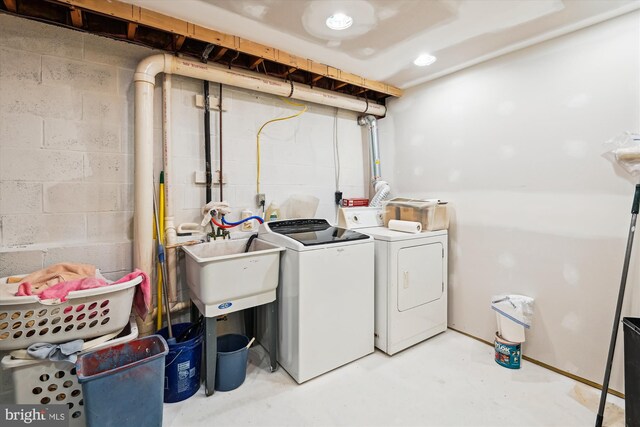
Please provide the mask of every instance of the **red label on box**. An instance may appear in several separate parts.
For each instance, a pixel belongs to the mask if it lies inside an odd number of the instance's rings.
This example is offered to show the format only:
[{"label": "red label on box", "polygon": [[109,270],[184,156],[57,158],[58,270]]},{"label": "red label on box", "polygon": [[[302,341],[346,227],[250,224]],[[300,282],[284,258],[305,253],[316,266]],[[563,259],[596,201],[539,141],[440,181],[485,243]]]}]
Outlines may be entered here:
[{"label": "red label on box", "polygon": [[343,199],[342,202],[342,206],[345,207],[365,207],[369,206],[369,200],[365,198],[352,198],[350,199]]}]

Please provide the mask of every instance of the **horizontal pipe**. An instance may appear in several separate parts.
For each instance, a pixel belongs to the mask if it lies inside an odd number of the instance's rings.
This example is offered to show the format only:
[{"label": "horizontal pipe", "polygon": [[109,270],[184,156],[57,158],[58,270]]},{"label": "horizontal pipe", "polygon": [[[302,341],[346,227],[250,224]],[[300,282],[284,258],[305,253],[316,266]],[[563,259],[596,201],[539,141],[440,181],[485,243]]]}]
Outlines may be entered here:
[{"label": "horizontal pipe", "polygon": [[212,81],[232,86],[329,106],[371,115],[382,116],[386,115],[386,107],[367,100],[287,81],[250,72],[230,69],[216,64],[206,64],[166,54],[156,54],[142,60],[134,73],[135,93],[135,161],[134,184],[135,193],[134,214],[134,266],[148,273],[152,271],[153,261],[152,219],[153,181],[153,92],[156,75],[160,73],[175,74],[202,80]]},{"label": "horizontal pipe", "polygon": [[[205,64],[187,59],[166,55],[172,60],[167,65],[168,73],[177,74],[202,80],[214,81],[223,84],[294,99],[311,102],[366,114],[371,114],[377,116],[385,116],[387,107],[366,100],[318,88],[311,88],[305,85],[259,74],[258,73],[232,69],[216,64]],[[165,62],[169,61],[165,57]]]}]

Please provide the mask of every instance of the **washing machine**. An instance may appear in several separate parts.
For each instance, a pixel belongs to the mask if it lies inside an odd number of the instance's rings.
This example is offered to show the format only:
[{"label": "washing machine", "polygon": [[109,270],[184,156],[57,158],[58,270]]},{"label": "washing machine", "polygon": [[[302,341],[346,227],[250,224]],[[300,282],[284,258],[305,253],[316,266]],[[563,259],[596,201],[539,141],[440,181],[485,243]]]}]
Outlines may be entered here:
[{"label": "washing machine", "polygon": [[260,226],[259,235],[261,239],[286,248],[281,256],[280,269],[280,282],[277,292],[279,321],[278,338],[278,362],[297,382],[301,383],[374,352],[374,241],[369,235],[333,226],[323,219],[297,219],[266,222]]},{"label": "washing machine", "polygon": [[416,233],[407,233],[388,229],[384,226],[382,208],[340,208],[338,225],[355,230],[373,237],[375,245],[375,346],[389,355],[394,354],[446,330],[447,326],[447,265],[448,235],[447,230]]}]

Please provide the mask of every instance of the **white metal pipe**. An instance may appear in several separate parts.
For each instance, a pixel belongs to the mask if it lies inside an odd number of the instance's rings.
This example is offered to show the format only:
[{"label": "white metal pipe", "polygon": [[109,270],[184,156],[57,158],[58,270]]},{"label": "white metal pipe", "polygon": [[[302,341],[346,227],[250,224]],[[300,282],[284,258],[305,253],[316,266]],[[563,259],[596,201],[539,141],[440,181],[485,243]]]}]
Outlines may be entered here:
[{"label": "white metal pipe", "polygon": [[[172,166],[173,162],[172,133],[171,119],[172,115],[172,98],[171,94],[172,86],[172,74],[163,74],[162,96],[163,96],[162,109],[163,143],[165,210],[164,208],[165,216],[164,220],[165,228],[165,238],[167,246],[174,245],[177,241],[177,235],[174,220],[173,176]],[[174,303],[177,299],[177,270],[176,249],[167,249],[167,266],[169,278],[169,300]]]},{"label": "white metal pipe", "polygon": [[296,83],[245,71],[233,70],[214,64],[206,64],[166,54],[158,54],[148,57],[140,62],[134,74],[135,90],[135,160],[134,185],[135,189],[134,218],[134,266],[148,273],[152,271],[153,261],[152,238],[153,162],[153,90],[156,75],[161,72],[181,75],[198,79],[212,81],[228,85],[325,105],[377,116],[385,116],[387,107],[366,100]]},{"label": "white metal pipe", "polygon": [[365,125],[369,128],[370,144],[371,168],[371,177],[372,181],[378,181],[381,177],[381,164],[379,150],[379,144],[377,122],[376,117],[370,115],[358,117],[358,123],[361,125]]},{"label": "white metal pipe", "polygon": [[379,144],[377,120],[373,115],[366,115],[358,118],[358,123],[363,126],[367,126],[369,130],[370,142],[371,170],[371,177],[375,194],[372,198],[369,205],[372,207],[376,207],[381,206],[381,202],[387,198],[390,193],[390,188],[389,184],[381,179],[381,164],[379,150]]},{"label": "white metal pipe", "polygon": [[153,233],[152,229],[153,209],[153,149],[153,98],[154,84],[146,80],[137,80],[135,84],[135,120],[134,137],[135,141],[134,188],[134,266],[149,274],[151,273],[153,264]]},{"label": "white metal pipe", "polygon": [[382,116],[386,115],[386,107],[366,100],[317,88],[311,88],[305,85],[266,76],[253,72],[231,69],[215,64],[205,64],[187,59],[174,57],[168,55],[171,59],[168,72],[204,80],[214,81],[223,84],[291,98],[340,108],[367,114]]}]

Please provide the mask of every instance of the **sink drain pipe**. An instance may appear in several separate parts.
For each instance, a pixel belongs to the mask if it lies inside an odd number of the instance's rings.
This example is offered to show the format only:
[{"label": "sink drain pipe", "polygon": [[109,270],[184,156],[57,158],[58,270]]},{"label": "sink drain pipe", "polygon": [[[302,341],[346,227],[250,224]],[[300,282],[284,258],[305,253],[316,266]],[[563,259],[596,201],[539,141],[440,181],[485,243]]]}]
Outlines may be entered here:
[{"label": "sink drain pipe", "polygon": [[153,105],[156,76],[160,73],[180,75],[200,80],[214,81],[222,84],[334,107],[376,116],[385,116],[386,107],[366,100],[276,78],[245,71],[231,69],[215,64],[207,64],[167,54],[158,54],[148,57],[140,62],[134,74],[135,96],[135,117],[134,134],[135,150],[134,173],[134,231],[133,266],[149,273],[153,270],[153,235],[151,222],[153,217],[153,141],[154,116]]}]

